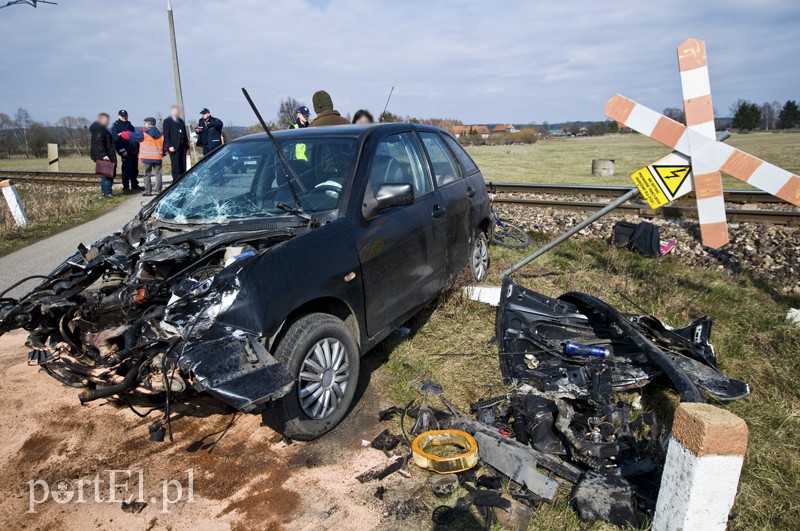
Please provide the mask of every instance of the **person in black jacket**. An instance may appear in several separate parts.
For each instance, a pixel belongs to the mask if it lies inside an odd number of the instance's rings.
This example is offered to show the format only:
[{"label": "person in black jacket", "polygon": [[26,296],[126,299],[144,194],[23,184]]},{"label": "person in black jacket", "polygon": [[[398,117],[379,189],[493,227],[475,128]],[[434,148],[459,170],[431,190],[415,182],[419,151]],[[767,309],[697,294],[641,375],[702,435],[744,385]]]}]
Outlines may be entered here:
[{"label": "person in black jacket", "polygon": [[[106,160],[116,163],[116,156],[114,139],[108,129],[110,116],[106,113],[99,113],[97,120],[90,127],[91,138],[90,157],[93,161]],[[103,197],[112,197],[112,189],[114,177],[101,176],[101,193]]]},{"label": "person in black jacket", "polygon": [[223,127],[223,123],[220,119],[212,117],[210,112],[206,107],[200,111],[201,117],[195,129],[198,136],[198,142],[202,147],[204,156],[224,143],[222,133]]},{"label": "person in black jacket", "polygon": [[186,157],[189,146],[189,139],[184,120],[181,117],[181,109],[174,105],[171,109],[171,116],[163,120],[164,147],[169,154],[171,162],[171,170],[173,184],[186,170]]},{"label": "person in black jacket", "polygon": [[135,128],[128,120],[128,115],[127,111],[123,109],[118,111],[118,120],[115,121],[111,129],[111,133],[115,141],[116,150],[122,158],[121,173],[123,189],[123,193],[137,192],[142,190],[137,180],[138,172],[138,147],[136,144],[123,139],[119,134],[126,131],[134,132]]}]

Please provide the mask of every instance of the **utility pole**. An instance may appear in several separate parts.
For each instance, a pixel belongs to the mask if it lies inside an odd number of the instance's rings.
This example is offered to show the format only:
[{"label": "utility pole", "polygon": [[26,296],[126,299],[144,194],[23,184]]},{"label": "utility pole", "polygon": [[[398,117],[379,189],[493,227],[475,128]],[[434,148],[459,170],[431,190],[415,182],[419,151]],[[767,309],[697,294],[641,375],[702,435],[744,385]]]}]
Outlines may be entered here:
[{"label": "utility pole", "polygon": [[191,140],[191,137],[186,120],[185,111],[183,102],[182,89],[177,49],[173,15],[171,0],[167,0],[167,11],[170,35],[171,47],[175,82],[176,98],[176,103],[179,107],[181,111],[181,116],[187,127],[186,135],[190,140],[190,154],[192,165],[196,162],[196,156],[194,144]]}]

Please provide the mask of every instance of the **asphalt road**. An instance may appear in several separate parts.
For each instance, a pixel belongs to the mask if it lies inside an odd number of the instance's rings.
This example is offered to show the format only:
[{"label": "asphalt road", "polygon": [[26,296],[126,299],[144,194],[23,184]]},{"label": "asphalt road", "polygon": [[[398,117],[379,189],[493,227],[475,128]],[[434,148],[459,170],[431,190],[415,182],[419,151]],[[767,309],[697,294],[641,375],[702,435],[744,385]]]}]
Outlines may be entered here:
[{"label": "asphalt road", "polygon": [[[67,258],[76,252],[79,243],[89,244],[119,229],[132,219],[140,209],[143,202],[147,199],[139,195],[134,195],[121,202],[110,211],[93,220],[54,235],[0,258],[0,291],[25,277],[32,275],[46,275]],[[11,291],[5,296],[16,297],[24,295],[41,280],[32,279]]]}]

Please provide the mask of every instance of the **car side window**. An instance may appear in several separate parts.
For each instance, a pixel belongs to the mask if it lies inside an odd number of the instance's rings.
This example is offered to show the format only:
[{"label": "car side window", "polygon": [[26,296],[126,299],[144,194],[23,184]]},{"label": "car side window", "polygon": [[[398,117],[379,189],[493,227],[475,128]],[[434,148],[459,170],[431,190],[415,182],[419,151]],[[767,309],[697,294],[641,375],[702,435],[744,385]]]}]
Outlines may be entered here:
[{"label": "car side window", "polygon": [[444,186],[461,178],[461,173],[459,168],[452,156],[449,149],[447,148],[438,134],[431,132],[420,132],[420,136],[431,161],[433,167],[433,171],[438,187]]},{"label": "car side window", "polygon": [[399,133],[384,138],[378,146],[370,169],[369,180],[373,193],[376,193],[381,184],[411,184],[413,188],[415,197],[419,197],[428,193],[433,189],[428,174],[424,171],[418,146],[412,133]]},{"label": "car side window", "polygon": [[465,175],[470,175],[479,171],[478,167],[460,144],[454,139],[448,135],[443,135],[448,145],[455,154],[463,169]]}]

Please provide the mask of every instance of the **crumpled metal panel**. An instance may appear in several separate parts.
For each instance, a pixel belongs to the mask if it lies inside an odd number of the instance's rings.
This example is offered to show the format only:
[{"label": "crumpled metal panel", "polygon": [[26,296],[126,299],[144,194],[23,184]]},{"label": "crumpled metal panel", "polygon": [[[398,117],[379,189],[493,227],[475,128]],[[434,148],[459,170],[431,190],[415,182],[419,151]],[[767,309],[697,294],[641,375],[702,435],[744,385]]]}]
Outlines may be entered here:
[{"label": "crumpled metal panel", "polygon": [[237,409],[251,412],[258,404],[284,396],[291,390],[294,380],[283,365],[274,358],[255,338],[248,336],[238,336],[188,344],[178,361],[180,368],[194,376],[196,390],[205,391]]}]

